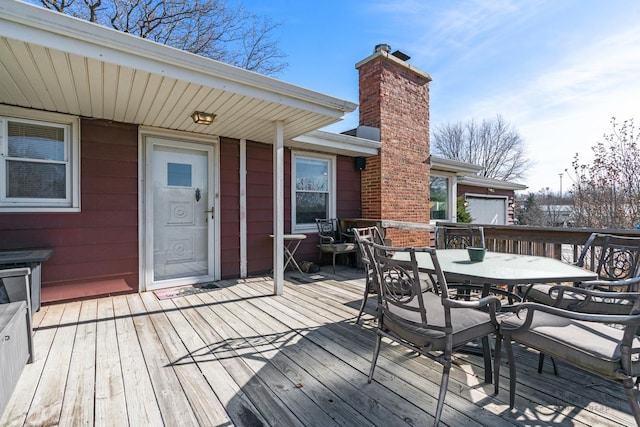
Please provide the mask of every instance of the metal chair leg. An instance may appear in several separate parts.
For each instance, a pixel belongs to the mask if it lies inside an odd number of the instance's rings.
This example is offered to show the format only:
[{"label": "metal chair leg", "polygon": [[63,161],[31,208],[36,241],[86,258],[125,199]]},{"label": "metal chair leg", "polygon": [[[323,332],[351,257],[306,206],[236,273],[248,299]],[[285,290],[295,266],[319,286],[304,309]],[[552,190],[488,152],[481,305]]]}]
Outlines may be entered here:
[{"label": "metal chair leg", "polygon": [[363,300],[360,307],[358,316],[355,323],[358,324],[364,311],[365,306],[368,299],[369,289],[369,275],[367,274],[364,293],[363,298]]}]

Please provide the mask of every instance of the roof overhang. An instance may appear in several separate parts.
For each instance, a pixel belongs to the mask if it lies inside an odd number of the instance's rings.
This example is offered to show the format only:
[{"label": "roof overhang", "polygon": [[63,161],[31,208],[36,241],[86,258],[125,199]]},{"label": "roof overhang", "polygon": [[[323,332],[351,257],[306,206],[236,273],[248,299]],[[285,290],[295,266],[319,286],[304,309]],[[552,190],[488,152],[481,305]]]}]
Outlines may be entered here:
[{"label": "roof overhang", "polygon": [[483,167],[474,164],[440,157],[432,155],[430,156],[431,170],[452,173],[463,176],[470,175],[475,175],[483,170]]},{"label": "roof overhang", "polygon": [[356,157],[358,156],[365,157],[373,156],[379,154],[380,142],[348,135],[332,133],[324,131],[313,131],[295,138],[286,145],[294,148],[339,154]]},{"label": "roof overhang", "polygon": [[[21,2],[3,0],[0,4],[0,103],[10,105],[154,127],[272,143],[274,136],[274,122],[284,122],[284,139],[288,140],[339,121],[348,112],[355,110],[356,104],[296,86],[265,76],[42,8]],[[209,126],[195,124],[190,116],[195,110],[216,113],[216,120]]]},{"label": "roof overhang", "polygon": [[464,176],[458,178],[457,183],[465,185],[479,187],[518,191],[521,190],[526,190],[528,187],[525,185],[489,178],[477,176]]}]

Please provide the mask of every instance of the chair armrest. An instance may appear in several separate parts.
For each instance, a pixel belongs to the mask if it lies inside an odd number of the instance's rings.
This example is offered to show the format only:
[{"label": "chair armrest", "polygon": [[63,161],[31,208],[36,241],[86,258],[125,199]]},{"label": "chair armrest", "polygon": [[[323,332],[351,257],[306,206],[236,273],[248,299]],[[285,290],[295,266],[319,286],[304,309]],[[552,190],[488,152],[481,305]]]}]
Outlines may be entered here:
[{"label": "chair armrest", "polygon": [[[550,288],[548,294],[551,300],[555,300],[552,306],[565,308],[571,311],[590,312],[588,313],[617,314],[624,306],[630,314],[636,313],[640,313],[640,293],[636,292],[626,292],[604,291],[596,289],[586,289],[569,286],[558,285]],[[569,295],[566,299],[568,304],[563,305],[565,294]],[[606,307],[615,307],[614,311],[610,312]],[[624,304],[623,300],[627,300],[628,304]]]},{"label": "chair armrest", "polygon": [[487,306],[494,306],[497,312],[501,307],[500,299],[493,295],[489,295],[481,298],[478,300],[469,301],[465,300],[459,300],[448,298],[443,298],[443,305],[450,308],[471,308],[478,309]]},{"label": "chair armrest", "polygon": [[627,292],[605,291],[594,289],[588,289],[571,286],[561,285],[557,285],[549,288],[549,295],[553,297],[555,293],[560,300],[565,292],[570,292],[575,294],[579,294],[592,297],[607,298],[626,299],[635,300],[640,299],[640,293],[636,292]]},{"label": "chair armrest", "polygon": [[333,237],[329,236],[324,236],[320,234],[319,233],[320,244],[331,244],[335,243],[335,241]]},{"label": "chair armrest", "polygon": [[526,311],[526,320],[517,330],[529,327],[536,311],[540,311],[555,315],[563,318],[581,321],[610,324],[631,325],[640,326],[640,314],[632,315],[621,315],[593,314],[571,311],[559,308],[532,302],[528,302],[517,305],[511,306],[509,310],[519,316],[522,311]]},{"label": "chair armrest", "polygon": [[630,279],[617,280],[613,281],[605,280],[598,280],[580,282],[575,285],[579,288],[593,289],[606,288],[610,289],[616,287],[622,287],[629,288],[635,285],[640,285],[640,277],[635,277]]},{"label": "chair armrest", "polygon": [[501,311],[501,304],[500,299],[492,295],[490,295],[474,301],[455,300],[448,298],[443,298],[443,305],[447,308],[452,308],[481,309],[487,306],[489,315],[492,322],[497,329],[499,325],[496,314]]}]

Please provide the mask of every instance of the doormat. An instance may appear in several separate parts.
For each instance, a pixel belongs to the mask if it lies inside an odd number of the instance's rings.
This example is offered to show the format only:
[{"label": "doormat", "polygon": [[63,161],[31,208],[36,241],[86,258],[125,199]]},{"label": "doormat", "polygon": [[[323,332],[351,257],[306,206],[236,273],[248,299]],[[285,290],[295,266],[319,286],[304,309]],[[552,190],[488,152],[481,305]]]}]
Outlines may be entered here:
[{"label": "doormat", "polygon": [[159,300],[168,299],[176,297],[180,297],[199,293],[206,292],[210,290],[220,288],[217,284],[213,282],[209,282],[193,285],[189,285],[157,290],[153,291],[156,296]]}]

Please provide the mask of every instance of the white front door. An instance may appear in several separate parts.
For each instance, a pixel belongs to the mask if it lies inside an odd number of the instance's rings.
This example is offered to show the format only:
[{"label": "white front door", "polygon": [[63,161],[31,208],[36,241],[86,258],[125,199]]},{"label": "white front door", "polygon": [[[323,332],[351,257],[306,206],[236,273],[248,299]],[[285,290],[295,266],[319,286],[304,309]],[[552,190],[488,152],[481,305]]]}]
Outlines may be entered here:
[{"label": "white front door", "polygon": [[183,284],[197,283],[215,278],[214,255],[215,247],[215,222],[213,168],[214,147],[195,143],[180,142],[156,137],[146,137],[146,163],[145,210],[146,218],[145,279],[146,289],[155,289]]}]

